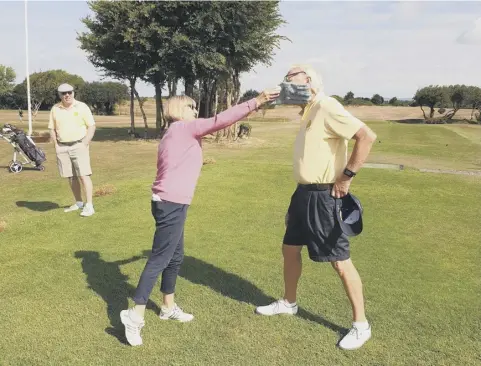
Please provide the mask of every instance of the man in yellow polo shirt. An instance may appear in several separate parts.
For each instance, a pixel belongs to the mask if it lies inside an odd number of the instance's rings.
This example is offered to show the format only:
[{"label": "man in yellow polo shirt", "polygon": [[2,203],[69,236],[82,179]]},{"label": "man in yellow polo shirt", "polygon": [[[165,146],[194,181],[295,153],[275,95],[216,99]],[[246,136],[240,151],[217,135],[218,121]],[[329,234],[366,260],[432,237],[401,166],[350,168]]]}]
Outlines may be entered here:
[{"label": "man in yellow polo shirt", "polygon": [[[75,100],[74,90],[72,86],[68,84],[63,84],[58,87],[58,91],[61,101],[52,107],[50,114],[50,119],[48,127],[51,131],[51,136],[54,143],[57,156],[57,164],[61,177],[68,178],[76,203],[64,210],[67,212],[72,212],[83,208],[81,215],[85,217],[93,215],[95,213],[92,200],[93,192],[93,186],[91,178],[92,171],[90,164],[89,145],[95,133],[95,122],[90,109],[85,103]],[[81,187],[81,182],[86,196],[86,201],[85,206],[82,200]]]},{"label": "man in yellow polo shirt", "polygon": [[[324,94],[321,80],[310,66],[299,65],[293,67],[288,71],[285,81],[297,84],[309,84],[312,95],[308,105],[303,105],[301,125],[295,141],[294,150],[293,173],[298,186],[292,197],[286,218],[286,231],[283,242],[284,272],[285,292],[283,298],[271,304],[257,308],[256,312],[261,315],[296,314],[298,310],[296,299],[298,281],[302,272],[301,252],[303,245],[307,246],[310,259],[316,262],[329,262],[340,276],[353,310],[353,324],[349,332],[339,343],[340,348],[350,350],[360,348],[371,336],[371,328],[365,316],[362,283],[359,275],[350,258],[349,239],[336,224],[335,201],[346,195],[354,176],[364,163],[376,138],[374,132],[361,121],[352,115],[335,99]],[[347,158],[348,142],[351,138],[355,140],[354,148],[349,160]]]}]

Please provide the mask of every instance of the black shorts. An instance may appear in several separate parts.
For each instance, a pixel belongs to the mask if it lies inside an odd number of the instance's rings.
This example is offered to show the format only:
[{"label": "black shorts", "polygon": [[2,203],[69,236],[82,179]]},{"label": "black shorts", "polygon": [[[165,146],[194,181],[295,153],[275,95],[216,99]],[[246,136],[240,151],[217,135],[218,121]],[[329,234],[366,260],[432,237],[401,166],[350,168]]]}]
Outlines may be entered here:
[{"label": "black shorts", "polygon": [[310,259],[317,262],[329,262],[346,260],[350,258],[350,249],[348,237],[342,231],[337,221],[335,213],[335,205],[336,199],[331,196],[331,190],[330,185],[325,189],[313,188],[299,185],[291,198],[290,205],[288,209],[288,218],[286,230],[283,242],[286,245],[300,246],[305,245],[307,246]]}]

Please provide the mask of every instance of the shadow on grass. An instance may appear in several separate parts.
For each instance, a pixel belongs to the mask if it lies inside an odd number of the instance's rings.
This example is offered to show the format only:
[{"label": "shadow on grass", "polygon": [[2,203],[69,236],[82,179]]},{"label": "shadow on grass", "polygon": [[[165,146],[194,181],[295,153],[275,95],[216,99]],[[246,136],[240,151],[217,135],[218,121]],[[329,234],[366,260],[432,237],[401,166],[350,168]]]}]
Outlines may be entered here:
[{"label": "shadow on grass", "polygon": [[28,209],[33,211],[44,212],[60,208],[60,206],[56,203],[48,201],[40,201],[36,202],[24,201],[17,201],[16,203],[17,207],[27,208]]},{"label": "shadow on grass", "polygon": [[[130,135],[129,132],[130,127],[123,126],[121,127],[97,127],[94,136],[93,141],[100,141],[98,142],[107,141],[111,141],[115,142],[124,141],[135,141],[139,139],[145,139],[145,128],[137,128],[135,132],[137,135]],[[149,128],[147,137],[149,141],[156,141],[156,132],[155,128]]]},{"label": "shadow on grass", "polygon": [[[115,337],[122,343],[127,344],[124,333],[124,327],[120,320],[120,312],[128,308],[128,298],[133,296],[136,288],[127,282],[128,276],[121,273],[120,266],[127,264],[143,258],[142,256],[135,256],[128,259],[109,262],[102,259],[99,252],[91,251],[77,251],[74,256],[82,260],[81,264],[83,271],[86,275],[86,280],[89,288],[98,294],[106,304],[106,310],[111,326],[105,329],[105,332]],[[159,314],[160,309],[156,304],[149,300],[147,308]]]},{"label": "shadow on grass", "polygon": [[[186,256],[179,274],[182,277],[193,283],[203,285],[209,287],[220,294],[231,298],[237,301],[249,303],[255,306],[266,305],[277,300],[267,295],[255,285],[235,274],[225,271],[221,269],[194,257]],[[296,315],[305,320],[315,322],[341,335],[347,333],[348,329],[335,324],[318,315],[313,314],[301,308]]]},{"label": "shadow on grass", "polygon": [[423,119],[400,119],[396,120],[389,120],[389,122],[399,123],[408,124],[425,124],[425,120]]}]

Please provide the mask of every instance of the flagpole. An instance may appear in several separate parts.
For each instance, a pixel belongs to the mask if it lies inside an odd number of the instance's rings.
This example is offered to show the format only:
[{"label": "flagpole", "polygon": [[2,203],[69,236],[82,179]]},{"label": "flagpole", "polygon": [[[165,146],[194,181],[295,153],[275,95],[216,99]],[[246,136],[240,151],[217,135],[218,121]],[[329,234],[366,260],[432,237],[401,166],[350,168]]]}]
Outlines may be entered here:
[{"label": "flagpole", "polygon": [[28,114],[28,121],[29,125],[28,136],[31,136],[32,132],[32,124],[31,101],[30,89],[29,68],[29,61],[28,38],[28,29],[27,6],[27,0],[24,1],[25,9],[25,13],[24,11],[25,19],[25,36],[26,44],[25,42],[26,48],[26,70],[27,92]]}]

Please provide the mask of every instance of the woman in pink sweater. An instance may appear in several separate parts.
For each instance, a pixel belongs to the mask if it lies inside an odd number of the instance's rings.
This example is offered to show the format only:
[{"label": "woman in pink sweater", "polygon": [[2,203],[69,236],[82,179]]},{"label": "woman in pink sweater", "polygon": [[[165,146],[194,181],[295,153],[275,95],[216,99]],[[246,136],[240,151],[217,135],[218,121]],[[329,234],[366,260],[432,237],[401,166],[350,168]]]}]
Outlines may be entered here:
[{"label": "woman in pink sweater", "polygon": [[227,127],[244,118],[265,103],[273,101],[279,96],[280,87],[263,91],[259,96],[244,103],[235,106],[209,119],[198,119],[195,101],[188,96],[176,96],[168,99],[165,106],[165,117],[170,126],[161,140],[158,149],[157,174],[152,187],[152,197],[151,208],[156,224],[156,229],[151,253],[140,278],[134,297],[135,307],[120,312],[121,321],[124,325],[127,340],[133,347],[143,344],[140,332],[145,323],[144,315],[147,302],[160,273],[162,273],[161,290],[163,297],[163,303],[159,317],[163,320],[191,321],[193,316],[182,311],[174,302],[174,293],[176,280],[184,255],[184,225],[188,208],[192,200],[203,162],[201,141],[202,137]]}]

